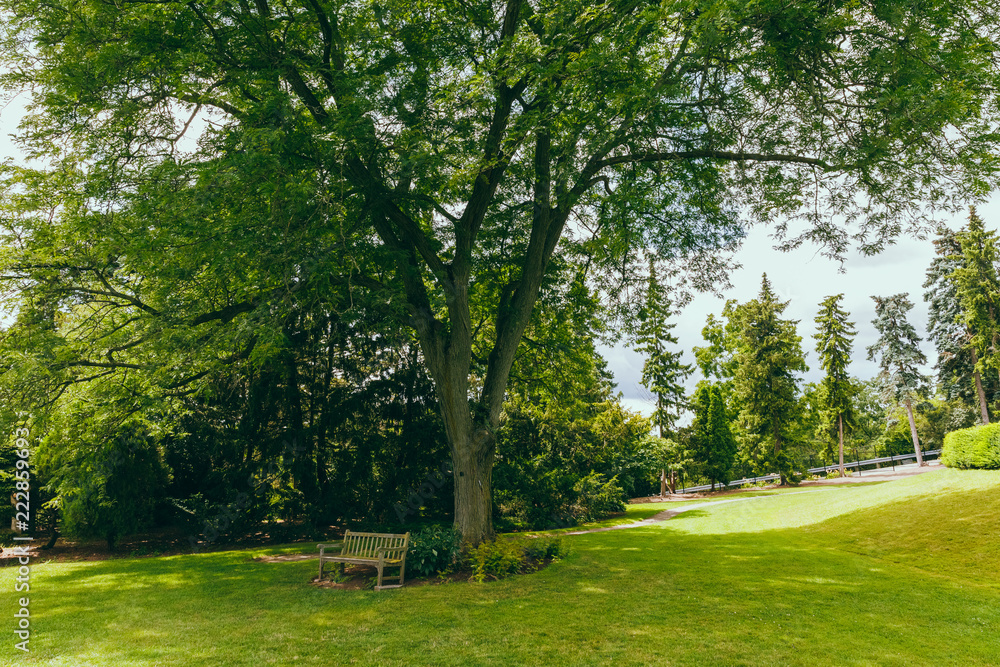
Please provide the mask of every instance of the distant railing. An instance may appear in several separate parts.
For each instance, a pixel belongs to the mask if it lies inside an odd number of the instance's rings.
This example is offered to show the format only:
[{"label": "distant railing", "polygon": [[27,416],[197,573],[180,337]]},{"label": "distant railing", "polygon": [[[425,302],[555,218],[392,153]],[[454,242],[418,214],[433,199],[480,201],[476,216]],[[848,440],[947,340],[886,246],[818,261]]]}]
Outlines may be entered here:
[{"label": "distant railing", "polygon": [[[843,467],[857,470],[859,476],[863,476],[862,466],[889,463],[894,467],[895,463],[917,458],[915,453],[906,454],[845,463]],[[728,487],[739,487],[760,482],[774,481],[779,479],[779,474],[772,474],[758,477],[746,478],[729,482]],[[807,472],[811,474],[825,473],[832,470],[839,470],[840,464],[807,469]],[[678,490],[677,493],[690,493],[713,489],[712,485],[701,485],[693,487],[686,487]],[[923,459],[940,455],[941,449],[922,452]]]}]

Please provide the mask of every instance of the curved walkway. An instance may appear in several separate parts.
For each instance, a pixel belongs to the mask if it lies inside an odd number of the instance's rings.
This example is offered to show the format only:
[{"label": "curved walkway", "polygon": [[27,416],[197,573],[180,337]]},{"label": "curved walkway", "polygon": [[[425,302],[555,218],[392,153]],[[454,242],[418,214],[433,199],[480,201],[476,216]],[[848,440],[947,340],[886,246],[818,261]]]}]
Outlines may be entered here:
[{"label": "curved walkway", "polygon": [[663,522],[681,513],[706,507],[738,502],[742,502],[782,496],[810,493],[810,491],[798,491],[789,493],[761,496],[755,496],[747,498],[736,498],[703,502],[676,509],[665,510],[649,518],[631,523],[580,531],[561,533],[565,535],[575,535],[641,527]]},{"label": "curved walkway", "polygon": [[[898,466],[894,469],[882,469],[865,472],[847,477],[828,480],[804,481],[799,486],[817,486],[889,481],[924,473],[939,469],[943,466],[937,461],[933,461],[919,468],[916,464]],[[766,498],[804,493],[810,493],[810,491],[798,491],[789,493],[772,495],[709,501],[686,506],[676,509],[667,509],[649,518],[631,523],[580,531],[567,532],[563,535],[575,535],[648,526],[663,522],[681,513],[697,509],[729,503],[755,500]]]}]

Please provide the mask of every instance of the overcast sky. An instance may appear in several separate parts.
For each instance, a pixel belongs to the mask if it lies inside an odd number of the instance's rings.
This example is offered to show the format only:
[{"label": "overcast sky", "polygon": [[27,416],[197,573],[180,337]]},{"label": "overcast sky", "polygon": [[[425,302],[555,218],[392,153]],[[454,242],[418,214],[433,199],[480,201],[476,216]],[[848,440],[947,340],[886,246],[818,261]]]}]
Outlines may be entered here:
[{"label": "overcast sky", "polygon": [[[819,381],[822,377],[814,347],[815,317],[825,296],[844,293],[843,308],[848,311],[857,331],[850,374],[866,380],[877,375],[877,364],[867,361],[866,347],[875,342],[873,295],[886,296],[907,291],[914,306],[909,319],[921,337],[926,335],[927,306],[923,300],[922,280],[934,254],[932,242],[903,237],[892,247],[875,257],[849,256],[842,275],[838,273],[838,264],[819,255],[814,246],[784,253],[773,250],[774,241],[768,238],[769,229],[761,228],[751,230],[735,260],[743,266],[732,274],[733,287],[720,298],[701,294],[681,312],[674,332],[685,355],[685,362],[694,365],[693,347],[705,345],[700,333],[710,312],[720,317],[725,300],[732,298],[742,302],[756,297],[760,290],[761,274],[766,271],[778,296],[790,302],[784,314],[786,318],[799,320],[798,329],[809,370],[804,376],[805,381]],[[623,346],[601,349],[629,408],[649,415],[654,408],[643,396],[648,395],[639,383],[644,358]],[[1000,196],[995,194],[989,202],[976,208],[989,229],[996,230],[1000,224]],[[929,360],[927,373],[936,360],[932,346],[925,340],[922,347]],[[948,220],[950,226],[957,229],[966,223],[966,214]],[[696,369],[688,384],[691,390],[701,377]]]},{"label": "overcast sky", "polygon": [[[843,274],[838,273],[838,264],[821,256],[813,246],[787,253],[775,251],[767,228],[751,230],[735,260],[743,266],[732,274],[733,287],[720,298],[700,294],[680,313],[675,332],[687,363],[694,364],[692,347],[704,345],[701,332],[709,312],[720,316],[725,299],[734,298],[741,302],[754,298],[759,292],[762,273],[766,271],[779,297],[790,302],[784,317],[800,320],[798,327],[810,371],[803,376],[806,381],[818,381],[822,376],[813,347],[814,319],[821,300],[830,294],[845,293],[844,308],[849,311],[858,331],[850,373],[865,380],[877,374],[875,364],[866,360],[865,347],[874,342],[875,334],[871,322],[875,312],[871,295],[885,296],[907,291],[914,306],[910,319],[921,336],[925,335],[927,308],[922,298],[924,273],[934,253],[931,242],[902,237],[895,245],[876,257],[849,256]],[[652,405],[642,397],[649,395],[639,383],[644,358],[620,344],[613,348],[601,347],[628,406],[645,414],[651,413]],[[0,108],[0,159],[16,158],[19,154],[10,138],[24,112],[23,94]],[[1000,222],[1000,196],[996,196],[978,209],[988,228],[996,230]],[[924,348],[931,366],[935,361],[932,348],[925,340]],[[965,215],[951,219],[950,225],[956,229],[965,223]],[[691,389],[701,376],[697,370],[687,383]]]}]

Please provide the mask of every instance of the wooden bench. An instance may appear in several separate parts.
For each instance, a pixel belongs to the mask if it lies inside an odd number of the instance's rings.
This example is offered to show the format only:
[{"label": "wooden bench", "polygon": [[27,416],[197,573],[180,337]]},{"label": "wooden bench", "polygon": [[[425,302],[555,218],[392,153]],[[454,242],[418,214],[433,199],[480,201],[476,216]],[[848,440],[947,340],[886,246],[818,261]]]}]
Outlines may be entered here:
[{"label": "wooden bench", "polygon": [[[320,551],[319,580],[322,580],[325,562],[338,563],[341,573],[345,563],[369,565],[377,567],[378,579],[374,590],[402,587],[404,579],[406,554],[408,547],[410,533],[402,534],[389,534],[354,532],[347,530],[342,544],[317,544]],[[386,566],[399,567],[399,575],[386,577],[384,579],[397,580],[397,584],[383,585],[383,571]],[[336,555],[325,554],[326,548],[335,548],[339,546],[341,551]]]}]

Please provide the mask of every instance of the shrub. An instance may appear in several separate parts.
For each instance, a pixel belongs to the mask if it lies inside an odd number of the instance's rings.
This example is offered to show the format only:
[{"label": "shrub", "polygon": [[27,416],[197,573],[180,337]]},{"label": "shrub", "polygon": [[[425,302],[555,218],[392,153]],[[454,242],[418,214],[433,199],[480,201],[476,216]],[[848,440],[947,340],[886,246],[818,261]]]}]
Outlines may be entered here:
[{"label": "shrub", "polygon": [[577,497],[574,509],[578,518],[583,521],[589,521],[603,518],[611,514],[623,512],[627,509],[623,497],[623,492],[618,484],[617,475],[606,482],[602,482],[603,478],[599,473],[591,473],[577,482],[574,487]]},{"label": "shrub", "polygon": [[568,549],[561,537],[556,536],[552,537],[541,537],[527,540],[524,544],[523,549],[526,555],[536,560],[541,561],[551,558],[556,559],[565,557],[568,553]]},{"label": "shrub", "polygon": [[428,576],[445,571],[455,563],[461,548],[461,534],[452,527],[430,526],[420,530],[412,535],[407,555],[407,565],[422,576]]},{"label": "shrub", "polygon": [[949,467],[962,468],[1000,469],[1000,424],[989,424],[950,432],[945,437],[941,459],[943,464]]},{"label": "shrub", "polygon": [[472,579],[478,582],[482,582],[489,578],[500,579],[520,572],[525,563],[525,551],[523,545],[509,540],[498,539],[490,542],[484,542],[470,550],[468,554],[468,562],[472,572]]}]

